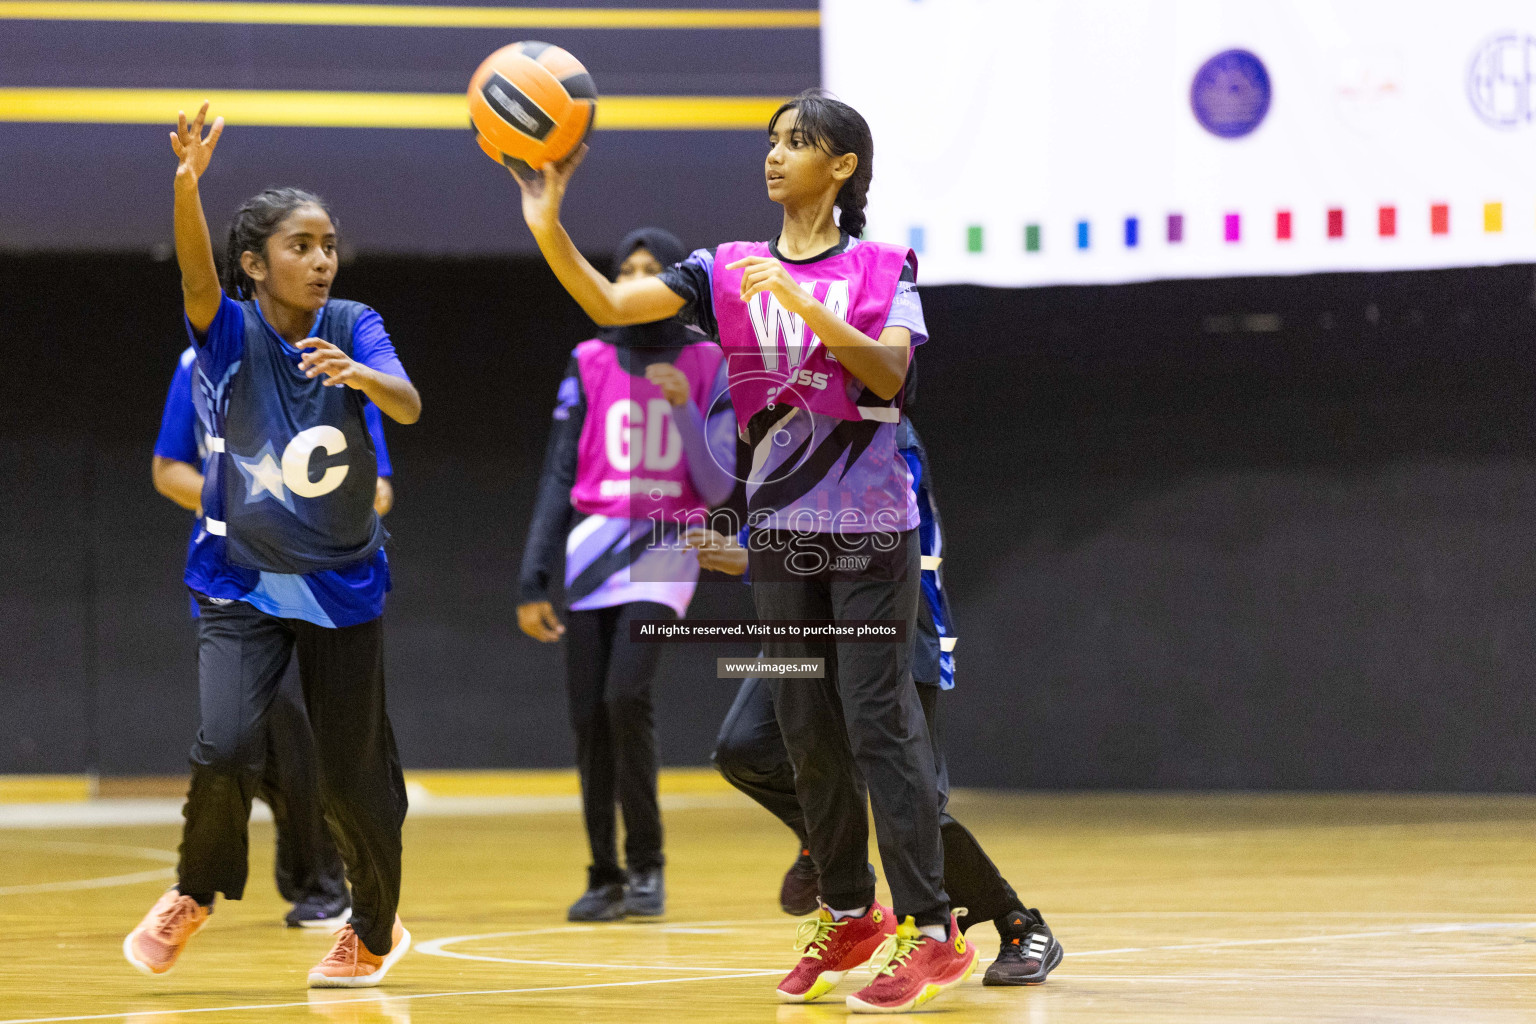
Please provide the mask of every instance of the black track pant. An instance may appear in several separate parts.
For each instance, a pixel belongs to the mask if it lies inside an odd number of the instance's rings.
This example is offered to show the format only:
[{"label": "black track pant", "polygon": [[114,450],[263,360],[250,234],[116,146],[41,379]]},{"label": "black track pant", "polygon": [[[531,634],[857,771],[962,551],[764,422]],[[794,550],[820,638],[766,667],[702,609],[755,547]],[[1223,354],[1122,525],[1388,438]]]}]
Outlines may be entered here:
[{"label": "black track pant", "polygon": [[588,884],[622,883],[626,877],[617,855],[615,803],[622,809],[625,832],[625,863],[631,871],[663,866],[663,834],[657,794],[657,770],[651,686],[661,651],[660,644],[631,642],[629,622],[633,619],[676,619],[671,607],[651,602],[634,602],[600,609],[570,611],[566,637],[567,683],[570,719],[576,742],[585,823],[592,857]]},{"label": "black track pant", "polygon": [[[808,839],[804,816],[795,792],[793,772],[774,713],[770,681],[758,678],[745,679],[721,727],[712,761],[729,782],[771,812],[792,830],[804,846]],[[924,712],[936,767],[940,805],[940,827],[944,850],[944,885],[954,906],[965,906],[969,913],[959,921],[962,931],[978,921],[1003,919],[1011,911],[1024,911],[1023,903],[968,829],[947,813],[948,787],[947,769],[939,735],[938,703],[940,688],[919,682],[917,689]]]},{"label": "black track pant", "polygon": [[[868,858],[867,784],[881,859],[898,919],[911,915],[919,926],[947,923],[950,902],[944,888],[936,771],[927,727],[911,673],[910,642],[859,643],[815,638],[767,642],[764,653],[773,658],[825,658],[824,679],[789,679],[774,682],[775,713],[794,772],[795,788],[806,819],[807,844],[820,875],[823,900],[834,909],[853,909],[873,902],[876,882]],[[920,594],[919,546],[914,531],[874,536],[853,558],[863,563],[856,575],[843,575],[831,568],[811,572],[806,566],[846,564],[850,556],[825,535],[811,540],[770,530],[769,538],[755,538],[748,552],[753,594],[759,620],[904,620],[907,637],[912,637]],[[824,545],[823,552],[808,551],[808,543]]]},{"label": "black track pant", "polygon": [[344,866],[323,818],[314,741],[306,712],[296,665],[291,658],[267,715],[267,742],[257,795],[272,808],[276,837],[275,879],[280,894],[291,903],[313,900],[332,902],[346,897]]},{"label": "black track pant", "polygon": [[302,620],[273,618],[244,602],[217,604],[199,597],[200,729],[190,757],[192,770],[180,856],[178,890],[203,902],[220,893],[239,900],[247,878],[249,804],[259,787],[259,753],[267,717],[285,665],[295,651],[319,768],[319,792],[325,818],[344,862],[353,897],[352,927],[376,956],[389,951],[401,880],[401,833],[407,802],[395,741],[386,712],[381,619],[332,630]]}]

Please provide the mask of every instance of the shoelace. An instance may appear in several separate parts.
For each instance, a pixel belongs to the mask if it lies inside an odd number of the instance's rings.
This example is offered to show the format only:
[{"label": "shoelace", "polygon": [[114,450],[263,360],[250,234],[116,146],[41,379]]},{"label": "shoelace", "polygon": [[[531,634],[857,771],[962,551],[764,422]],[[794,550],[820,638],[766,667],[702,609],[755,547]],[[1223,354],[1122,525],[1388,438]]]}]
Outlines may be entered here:
[{"label": "shoelace", "polygon": [[842,926],[847,921],[837,921],[827,920],[819,916],[800,921],[797,929],[794,945],[795,950],[801,952],[802,956],[818,959],[825,950],[826,943],[834,930]]},{"label": "shoelace", "polygon": [[[896,970],[903,966],[912,953],[925,937],[921,932],[915,933],[915,937],[902,936],[899,928],[897,932],[887,937],[876,950],[869,963],[876,966],[875,976],[893,976]],[[968,916],[968,908],[958,907],[952,911],[956,918]]]},{"label": "shoelace", "polygon": [[876,950],[871,960],[871,964],[876,966],[875,976],[893,976],[896,970],[904,964],[925,936],[919,932],[914,939],[896,933],[887,937]]},{"label": "shoelace", "polygon": [[345,925],[338,934],[336,944],[322,962],[322,966],[326,964],[333,964],[341,966],[347,966],[357,961],[356,948],[358,940],[355,932],[350,925]]},{"label": "shoelace", "polygon": [[196,919],[197,905],[191,898],[183,897],[176,900],[154,928],[153,935],[158,940],[171,945],[180,941],[183,932]]}]

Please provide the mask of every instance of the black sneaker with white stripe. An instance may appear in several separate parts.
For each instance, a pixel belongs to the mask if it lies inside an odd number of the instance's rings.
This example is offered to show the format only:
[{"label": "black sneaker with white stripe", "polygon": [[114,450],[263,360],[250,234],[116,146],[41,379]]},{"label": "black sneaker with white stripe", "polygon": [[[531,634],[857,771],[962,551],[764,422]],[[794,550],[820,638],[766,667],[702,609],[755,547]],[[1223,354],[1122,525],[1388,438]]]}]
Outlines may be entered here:
[{"label": "black sneaker with white stripe", "polygon": [[985,972],[982,984],[990,986],[1024,986],[1041,984],[1063,958],[1064,950],[1044,921],[1038,910],[1028,909],[1023,912],[1015,911],[1009,914],[1000,927],[1001,947],[998,956]]}]

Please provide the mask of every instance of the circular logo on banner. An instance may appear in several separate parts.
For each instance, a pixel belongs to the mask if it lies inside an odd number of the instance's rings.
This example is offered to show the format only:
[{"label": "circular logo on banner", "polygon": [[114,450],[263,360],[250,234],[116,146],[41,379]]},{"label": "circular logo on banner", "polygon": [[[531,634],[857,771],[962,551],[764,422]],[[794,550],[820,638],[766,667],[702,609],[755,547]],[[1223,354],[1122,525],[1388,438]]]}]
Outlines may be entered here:
[{"label": "circular logo on banner", "polygon": [[1207,131],[1222,138],[1239,138],[1252,132],[1264,119],[1270,106],[1272,91],[1268,72],[1259,58],[1248,50],[1232,49],[1217,54],[1205,62],[1196,73],[1191,87],[1190,100],[1194,116]]},{"label": "circular logo on banner", "polygon": [[1468,95],[1474,110],[1483,121],[1497,128],[1512,129],[1536,120],[1536,36],[1508,32],[1490,39],[1474,54],[1468,74]]}]

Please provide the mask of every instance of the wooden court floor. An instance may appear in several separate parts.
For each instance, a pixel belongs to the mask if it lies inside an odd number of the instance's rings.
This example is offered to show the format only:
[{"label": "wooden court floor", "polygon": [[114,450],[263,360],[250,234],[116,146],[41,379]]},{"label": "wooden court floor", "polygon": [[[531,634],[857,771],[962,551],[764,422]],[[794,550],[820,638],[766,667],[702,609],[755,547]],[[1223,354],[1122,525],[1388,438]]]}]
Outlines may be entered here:
[{"label": "wooden court floor", "polygon": [[[795,850],[783,828],[734,795],[720,795],[667,811],[670,911],[658,922],[578,926],[564,922],[564,908],[581,887],[585,857],[577,815],[568,811],[417,818],[407,825],[403,917],[418,943],[379,991],[309,993],[304,972],[329,947],[326,937],[282,928],[283,906],[271,886],[271,826],[253,825],[252,880],[246,901],[222,904],[174,973],[159,980],[138,976],[120,958],[120,939],[164,887],[178,836],[174,825],[0,829],[0,1023],[126,1019],[140,1024],[613,1022],[826,1022],[846,1017],[839,998],[808,1006],[779,1006],[772,987],[793,962],[794,922],[776,911],[777,882]],[[929,1019],[972,1022],[1459,1021],[1493,1024],[1536,1021],[1536,799],[1520,797],[1048,795],[961,793],[954,804],[1030,904],[1041,907],[1067,949],[1065,961],[1044,987],[984,989],[978,977],[930,1005]],[[985,923],[970,931],[987,958],[995,952],[995,932]]]}]

